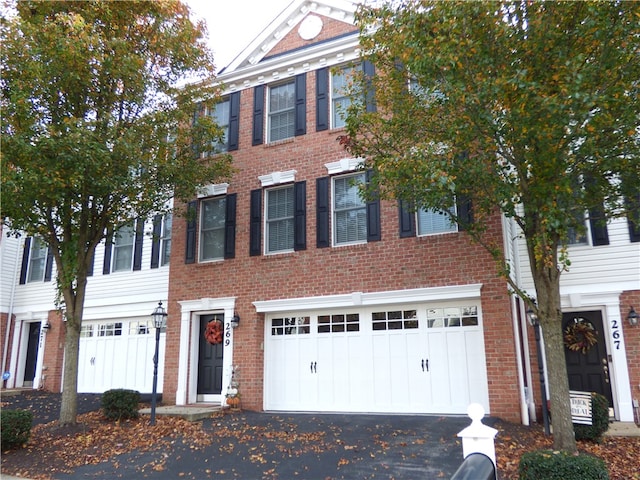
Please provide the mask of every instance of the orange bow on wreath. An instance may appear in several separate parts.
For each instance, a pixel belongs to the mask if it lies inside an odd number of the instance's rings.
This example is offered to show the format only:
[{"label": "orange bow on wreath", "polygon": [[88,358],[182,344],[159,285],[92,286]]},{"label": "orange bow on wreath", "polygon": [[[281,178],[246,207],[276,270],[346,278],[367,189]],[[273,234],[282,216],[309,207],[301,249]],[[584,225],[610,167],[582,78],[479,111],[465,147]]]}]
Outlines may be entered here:
[{"label": "orange bow on wreath", "polygon": [[204,335],[208,343],[214,345],[222,343],[223,337],[223,330],[222,323],[219,321],[215,320],[208,323],[206,327]]}]

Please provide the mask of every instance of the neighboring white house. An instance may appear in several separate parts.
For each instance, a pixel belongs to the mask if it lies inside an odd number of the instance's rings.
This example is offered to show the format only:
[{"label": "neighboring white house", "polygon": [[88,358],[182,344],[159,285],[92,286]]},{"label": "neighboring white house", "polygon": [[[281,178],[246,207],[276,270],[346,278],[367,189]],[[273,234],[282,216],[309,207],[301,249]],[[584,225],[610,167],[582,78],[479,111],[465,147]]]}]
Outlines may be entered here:
[{"label": "neighboring white house", "polygon": [[[78,392],[100,393],[113,388],[127,388],[149,393],[152,389],[153,361],[155,338],[151,314],[160,300],[166,304],[168,294],[169,264],[171,245],[171,215],[123,228],[110,244],[104,242],[97,247],[93,270],[88,282],[80,342]],[[64,325],[56,305],[55,264],[45,245],[36,238],[22,236],[18,238],[6,236],[6,228],[0,242],[1,280],[2,291],[0,310],[2,314],[2,367],[5,374],[4,388],[29,388],[56,391],[61,390],[64,343]],[[162,391],[162,375],[164,364],[164,333],[161,333],[158,392]]]}]

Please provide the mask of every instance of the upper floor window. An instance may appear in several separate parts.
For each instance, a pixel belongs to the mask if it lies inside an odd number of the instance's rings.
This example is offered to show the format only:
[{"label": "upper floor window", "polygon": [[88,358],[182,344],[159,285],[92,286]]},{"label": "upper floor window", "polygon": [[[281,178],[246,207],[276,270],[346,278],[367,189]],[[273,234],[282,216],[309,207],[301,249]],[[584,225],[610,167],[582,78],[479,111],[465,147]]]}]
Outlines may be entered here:
[{"label": "upper floor window", "polygon": [[293,137],[295,133],[295,83],[293,80],[286,83],[270,87],[269,89],[268,110],[268,121],[269,143],[288,138]]},{"label": "upper floor window", "polygon": [[224,258],[225,239],[226,203],[226,196],[204,200],[201,203],[200,240],[200,261],[221,259]]},{"label": "upper floor window", "polygon": [[129,224],[119,229],[114,238],[112,271],[128,271],[132,269],[133,261],[133,256],[135,236],[135,230],[132,224]]},{"label": "upper floor window", "polygon": [[163,266],[169,264],[170,259],[171,247],[172,221],[172,214],[168,214],[163,217],[162,226],[162,231],[160,240],[161,248],[161,265]]},{"label": "upper floor window", "polygon": [[365,181],[365,173],[359,173],[354,175],[342,176],[333,178],[333,215],[334,245],[367,242],[367,212],[366,203],[362,198],[359,191],[359,185]]},{"label": "upper floor window", "polygon": [[231,102],[229,98],[225,99],[226,100],[221,101],[208,110],[208,115],[212,117],[215,122],[223,131],[223,136],[221,140],[217,142],[212,142],[212,153],[219,153],[228,151],[229,139],[229,132],[230,116]]},{"label": "upper floor window", "polygon": [[[458,227],[456,223],[451,221],[451,218],[446,213],[431,209],[422,209],[417,212],[417,219],[418,235],[427,235],[452,232],[458,232]],[[450,210],[453,215],[457,214],[455,204]]]},{"label": "upper floor window", "polygon": [[38,282],[44,280],[46,266],[47,246],[43,240],[38,237],[32,237],[31,248],[29,259],[28,273],[27,282]]},{"label": "upper floor window", "polygon": [[271,253],[285,251],[292,251],[294,247],[294,186],[290,185],[285,187],[266,190],[266,212],[265,216],[266,238],[267,243],[266,248],[267,253]]},{"label": "upper floor window", "polygon": [[349,88],[353,77],[354,67],[350,65],[339,68],[332,72],[331,79],[331,86],[332,84],[331,95],[332,127],[337,128],[344,127],[347,114],[347,110],[353,100],[349,95]]}]

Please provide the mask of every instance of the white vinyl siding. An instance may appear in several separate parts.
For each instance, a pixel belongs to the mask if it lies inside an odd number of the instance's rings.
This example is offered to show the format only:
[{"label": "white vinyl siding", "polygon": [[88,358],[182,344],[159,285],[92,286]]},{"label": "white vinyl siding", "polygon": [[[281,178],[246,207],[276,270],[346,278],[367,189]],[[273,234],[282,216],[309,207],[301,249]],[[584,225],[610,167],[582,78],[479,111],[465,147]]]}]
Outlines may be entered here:
[{"label": "white vinyl siding", "polygon": [[333,179],[333,236],[335,245],[366,242],[367,238],[367,217],[366,204],[361,197],[358,185],[365,181],[365,176],[362,172],[361,174],[337,177]]},{"label": "white vinyl siding", "polygon": [[267,253],[271,253],[283,251],[292,251],[294,242],[294,189],[292,185],[284,188],[271,189],[266,191],[266,223]]},{"label": "white vinyl siding", "polygon": [[200,245],[200,260],[204,261],[209,260],[222,259],[224,255],[225,225],[226,215],[226,198],[216,198],[202,201],[201,208],[202,212],[201,216]]},{"label": "white vinyl siding", "polygon": [[269,142],[273,142],[293,137],[295,133],[295,82],[293,81],[287,83],[270,87],[269,89],[268,112],[268,122]]}]

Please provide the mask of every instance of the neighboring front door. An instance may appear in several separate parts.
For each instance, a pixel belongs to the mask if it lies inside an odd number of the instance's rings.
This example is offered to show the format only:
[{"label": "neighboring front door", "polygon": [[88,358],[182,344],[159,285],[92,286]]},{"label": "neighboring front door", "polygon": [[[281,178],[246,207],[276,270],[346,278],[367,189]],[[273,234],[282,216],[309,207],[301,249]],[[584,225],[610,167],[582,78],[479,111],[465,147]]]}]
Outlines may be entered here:
[{"label": "neighboring front door", "polygon": [[[610,408],[613,408],[608,357],[606,348],[602,316],[601,311],[563,313],[563,330],[565,341],[565,356],[567,364],[569,388],[575,390],[599,393],[607,398]],[[581,328],[570,328],[578,323],[587,327],[586,334],[580,332]]]},{"label": "neighboring front door", "polygon": [[198,369],[197,392],[199,401],[210,401],[221,400],[220,396],[222,391],[223,349],[223,342],[213,344],[208,341],[205,334],[207,327],[210,322],[219,322],[221,332],[224,326],[224,318],[223,314],[214,314],[200,316],[199,354],[198,359]]},{"label": "neighboring front door", "polygon": [[25,369],[23,381],[23,386],[28,387],[32,387],[36,372],[38,350],[39,348],[40,326],[40,322],[29,323],[29,333],[27,351],[25,363]]}]

